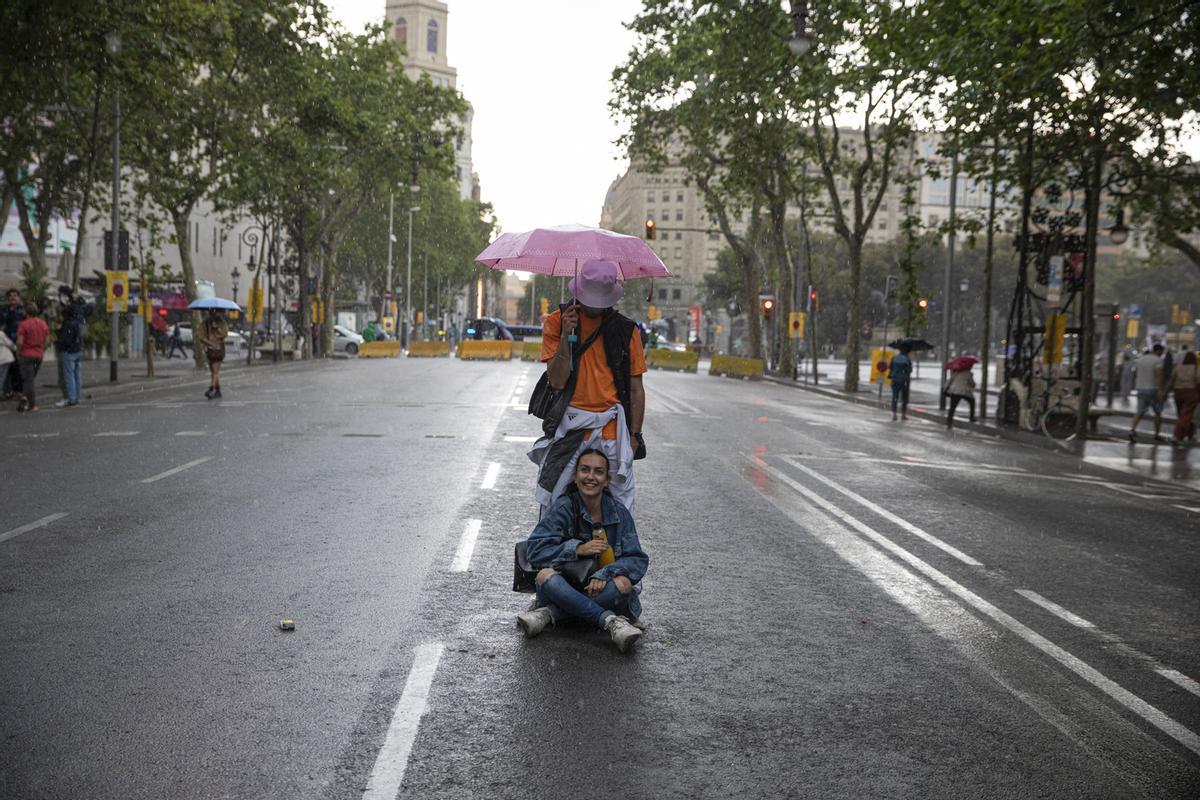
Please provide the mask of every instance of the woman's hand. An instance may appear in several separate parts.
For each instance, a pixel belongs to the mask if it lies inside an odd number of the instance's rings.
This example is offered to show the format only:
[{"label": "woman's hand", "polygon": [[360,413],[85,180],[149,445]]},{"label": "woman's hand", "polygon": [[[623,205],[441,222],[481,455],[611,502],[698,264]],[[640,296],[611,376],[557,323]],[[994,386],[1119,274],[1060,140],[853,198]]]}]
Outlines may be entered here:
[{"label": "woman's hand", "polygon": [[590,597],[594,597],[600,593],[604,588],[607,582],[603,580],[593,578],[590,579],[585,587],[586,594]]},{"label": "woman's hand", "polygon": [[580,558],[584,558],[596,556],[608,549],[608,544],[604,541],[600,539],[592,539],[578,545],[576,551],[576,556]]}]

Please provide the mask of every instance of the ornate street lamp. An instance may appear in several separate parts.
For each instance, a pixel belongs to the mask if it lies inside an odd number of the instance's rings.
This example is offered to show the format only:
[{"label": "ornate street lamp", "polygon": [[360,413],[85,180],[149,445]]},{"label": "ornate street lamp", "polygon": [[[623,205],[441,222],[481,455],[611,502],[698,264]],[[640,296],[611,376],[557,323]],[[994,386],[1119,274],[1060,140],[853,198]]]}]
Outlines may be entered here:
[{"label": "ornate street lamp", "polygon": [[1129,235],[1129,228],[1125,225],[1123,208],[1119,207],[1114,225],[1109,229],[1109,237],[1112,243],[1119,246],[1124,244],[1127,240]]},{"label": "ornate street lamp", "polygon": [[[235,265],[230,273],[232,281],[232,299],[234,303],[237,303],[238,288],[238,282],[241,274],[236,265]],[[247,268],[252,272],[254,269],[254,253],[252,252],[250,256],[250,260]]]},{"label": "ornate street lamp", "polygon": [[789,48],[795,56],[804,56],[811,50],[811,40],[807,32],[806,23],[808,13],[807,0],[791,0],[791,16],[793,23],[793,32],[788,41]]}]

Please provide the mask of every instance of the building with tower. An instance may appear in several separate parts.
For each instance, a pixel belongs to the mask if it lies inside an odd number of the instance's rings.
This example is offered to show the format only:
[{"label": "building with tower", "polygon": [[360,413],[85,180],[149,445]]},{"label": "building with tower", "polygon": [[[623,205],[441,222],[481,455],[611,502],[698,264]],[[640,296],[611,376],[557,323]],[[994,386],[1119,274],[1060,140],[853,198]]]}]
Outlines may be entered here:
[{"label": "building with tower", "polygon": [[[457,71],[448,61],[446,50],[448,35],[448,8],[446,3],[435,0],[388,0],[386,4],[386,17],[393,40],[404,49],[403,61],[407,75],[414,80],[427,74],[436,85],[457,89]],[[473,169],[471,150],[472,108],[468,102],[466,115],[460,121],[462,131],[456,143],[456,163],[455,172],[461,198],[480,200],[479,180]]]}]

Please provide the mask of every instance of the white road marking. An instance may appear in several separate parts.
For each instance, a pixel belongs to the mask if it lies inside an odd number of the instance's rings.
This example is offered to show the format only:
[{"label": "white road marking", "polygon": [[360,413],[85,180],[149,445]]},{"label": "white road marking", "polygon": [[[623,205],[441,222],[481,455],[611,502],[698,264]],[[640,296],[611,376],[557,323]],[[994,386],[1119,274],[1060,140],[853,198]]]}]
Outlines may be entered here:
[{"label": "white road marking", "polygon": [[966,564],[976,567],[981,567],[982,563],[935,536],[836,482],[801,464],[793,457],[784,456],[784,460],[791,465],[832,488],[907,531],[940,549]]},{"label": "white road marking", "polygon": [[207,435],[207,432],[203,431],[180,431],[175,434],[175,436],[198,437]]},{"label": "white road marking", "polygon": [[1174,507],[1187,511],[1194,513],[1200,513],[1200,507],[1195,507],[1187,506],[1179,504],[1174,504]]},{"label": "white road marking", "polygon": [[[1077,657],[1055,644],[889,539],[885,536],[759,458],[747,455],[748,461],[803,496],[811,503],[821,508],[920,573],[932,584],[936,585],[1042,652],[1193,752],[1200,756],[1200,736],[1107,677]],[[900,593],[904,587],[890,587],[880,582],[882,587],[923,620],[930,617],[921,606],[923,598]],[[866,565],[839,550],[839,554],[874,580],[875,576]]]},{"label": "white road marking", "polygon": [[419,646],[416,650],[413,663],[401,697],[397,703],[383,744],[376,759],[362,800],[394,800],[401,786],[409,757],[428,701],[428,696],[443,649],[442,643],[430,643]]},{"label": "white road marking", "polygon": [[103,431],[92,435],[97,438],[103,437],[129,437],[136,436],[140,433],[137,431]]},{"label": "white road marking", "polygon": [[0,542],[6,541],[33,530],[46,526],[57,520],[67,516],[66,512],[61,512],[48,515],[38,520],[0,534]]},{"label": "white road marking", "polygon": [[27,439],[50,438],[55,438],[61,435],[57,432],[50,432],[46,433],[27,433],[10,435],[6,438],[13,439]]},{"label": "white road marking", "polygon": [[1190,692],[1200,697],[1200,683],[1181,673],[1176,670],[1163,668],[1155,670],[1159,674]]},{"label": "white road marking", "polygon": [[1072,625],[1087,629],[1095,629],[1095,625],[1070,611],[1031,590],[1019,589],[1015,592],[1022,596]]},{"label": "white road marking", "polygon": [[515,443],[532,443],[537,441],[541,437],[534,436],[504,435],[504,442]]},{"label": "white road marking", "polygon": [[450,568],[451,572],[462,572],[468,570],[473,552],[483,520],[477,519],[467,519],[458,549]]},{"label": "white road marking", "polygon": [[160,480],[209,461],[213,457],[203,457],[168,470],[164,472],[141,481],[143,483],[149,484]]},{"label": "white road marking", "polygon": [[494,489],[498,478],[501,467],[500,463],[496,462],[490,462],[482,482],[481,489],[487,490]]},{"label": "white road marking", "polygon": [[701,410],[695,406],[673,395],[667,393],[656,387],[653,392],[670,401],[670,403],[678,407],[683,413],[690,414],[700,414]]}]

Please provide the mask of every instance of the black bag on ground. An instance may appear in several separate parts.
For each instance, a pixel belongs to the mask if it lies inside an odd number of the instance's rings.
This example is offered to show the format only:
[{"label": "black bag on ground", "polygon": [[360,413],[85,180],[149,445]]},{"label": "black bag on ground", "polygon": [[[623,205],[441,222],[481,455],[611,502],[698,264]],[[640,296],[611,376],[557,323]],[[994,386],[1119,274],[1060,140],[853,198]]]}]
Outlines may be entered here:
[{"label": "black bag on ground", "polygon": [[[516,543],[514,549],[514,571],[513,592],[529,593],[536,591],[536,577],[538,570],[532,567],[528,558],[528,539]],[[588,580],[598,570],[598,559],[593,557],[572,560],[560,565],[557,569],[575,589],[582,591]],[[577,498],[571,494],[573,514],[573,539],[580,540],[580,511]]]}]

